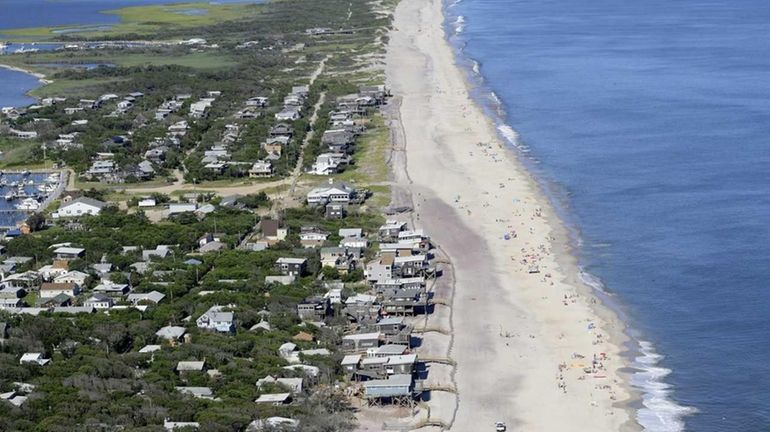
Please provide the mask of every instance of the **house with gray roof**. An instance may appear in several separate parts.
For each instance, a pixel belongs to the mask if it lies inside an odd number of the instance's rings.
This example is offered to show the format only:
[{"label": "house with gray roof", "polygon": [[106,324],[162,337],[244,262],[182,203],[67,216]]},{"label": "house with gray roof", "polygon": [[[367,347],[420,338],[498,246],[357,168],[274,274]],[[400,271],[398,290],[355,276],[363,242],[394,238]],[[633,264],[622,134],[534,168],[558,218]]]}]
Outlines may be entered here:
[{"label": "house with gray roof", "polygon": [[107,203],[94,199],[86,197],[81,197],[62,205],[56,212],[52,213],[52,217],[55,219],[62,218],[72,218],[85,216],[89,215],[94,216],[99,214],[107,205]]},{"label": "house with gray roof", "polygon": [[215,305],[210,308],[195,321],[198,328],[215,331],[223,333],[231,333],[235,332],[235,322],[234,313],[230,311],[226,311],[224,306]]}]

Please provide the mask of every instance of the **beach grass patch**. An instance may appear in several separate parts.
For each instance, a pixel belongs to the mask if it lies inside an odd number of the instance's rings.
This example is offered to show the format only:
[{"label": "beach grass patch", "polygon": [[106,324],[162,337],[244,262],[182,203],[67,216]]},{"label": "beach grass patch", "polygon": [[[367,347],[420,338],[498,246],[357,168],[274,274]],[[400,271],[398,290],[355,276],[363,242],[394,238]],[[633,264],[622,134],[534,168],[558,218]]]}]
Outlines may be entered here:
[{"label": "beach grass patch", "polygon": [[[97,26],[90,25],[72,26],[37,27],[3,30],[4,36],[11,40],[18,41],[38,41],[46,38],[51,39],[66,34],[76,34],[83,37],[110,36],[129,34],[147,35],[161,31],[207,26],[227,21],[237,20],[255,16],[260,11],[259,4],[223,4],[201,3],[180,3],[182,4],[137,6],[104,11],[107,14],[117,15],[120,19],[119,23],[113,25]],[[193,10],[197,13],[186,13]]]}]

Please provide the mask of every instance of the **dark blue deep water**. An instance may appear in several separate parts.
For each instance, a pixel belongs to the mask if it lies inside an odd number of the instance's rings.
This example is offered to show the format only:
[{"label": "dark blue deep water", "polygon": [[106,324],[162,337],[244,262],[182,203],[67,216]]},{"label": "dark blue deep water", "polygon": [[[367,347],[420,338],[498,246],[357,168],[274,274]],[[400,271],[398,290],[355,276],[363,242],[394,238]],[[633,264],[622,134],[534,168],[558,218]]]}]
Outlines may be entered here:
[{"label": "dark blue deep water", "polygon": [[478,97],[489,102],[483,91],[494,91],[504,112],[499,120],[519,132],[518,143],[547,184],[555,184],[567,218],[580,230],[582,263],[622,304],[634,336],[644,342],[636,365],[646,369],[633,380],[647,395],[638,419],[650,430],[734,431],[770,431],[770,138],[770,2],[761,0],[465,0],[447,6],[450,39],[480,66]]}]

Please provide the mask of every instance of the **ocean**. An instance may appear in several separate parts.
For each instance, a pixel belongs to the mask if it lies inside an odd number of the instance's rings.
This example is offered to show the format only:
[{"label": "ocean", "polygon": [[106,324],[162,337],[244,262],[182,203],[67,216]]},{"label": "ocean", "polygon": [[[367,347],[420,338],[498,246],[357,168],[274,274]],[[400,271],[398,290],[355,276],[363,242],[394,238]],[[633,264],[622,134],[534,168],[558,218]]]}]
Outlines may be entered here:
[{"label": "ocean", "polygon": [[446,29],[473,83],[475,96],[496,120],[500,131],[540,179],[576,235],[577,250],[587,281],[613,295],[634,339],[632,355],[637,372],[631,382],[644,393],[643,405],[636,417],[647,431],[770,431],[770,279],[765,266],[770,263],[770,226],[764,218],[770,215],[770,125],[770,3],[757,0],[595,0],[588,2],[565,0],[448,0]]}]

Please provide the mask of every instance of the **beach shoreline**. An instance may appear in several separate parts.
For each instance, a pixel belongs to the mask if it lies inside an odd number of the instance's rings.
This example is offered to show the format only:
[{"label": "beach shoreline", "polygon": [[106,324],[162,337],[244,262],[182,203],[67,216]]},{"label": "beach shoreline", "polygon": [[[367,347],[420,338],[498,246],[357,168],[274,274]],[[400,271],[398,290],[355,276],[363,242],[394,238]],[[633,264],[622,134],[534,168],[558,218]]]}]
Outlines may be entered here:
[{"label": "beach shoreline", "polygon": [[48,84],[54,82],[50,80],[47,80],[45,75],[41,73],[32,71],[27,69],[20,68],[16,66],[13,66],[5,64],[0,64],[0,68],[16,72],[24,73],[32,76],[36,78],[43,84]]},{"label": "beach shoreline", "polygon": [[[457,63],[456,53],[444,33],[445,12],[442,0],[403,0],[397,8],[385,67],[389,87],[401,101],[398,121],[403,123],[403,162],[406,174],[394,176],[399,188],[409,191],[415,203],[415,223],[427,229],[450,258],[456,271],[451,315],[453,335],[450,355],[457,365],[452,377],[458,391],[457,406],[451,408],[438,406],[451,398],[438,398],[430,413],[453,430],[469,430],[500,419],[508,422],[508,427],[522,426],[536,430],[639,430],[631,405],[640,400],[623,371],[632,365],[625,346],[629,340],[616,313],[598,300],[592,288],[580,280],[578,264],[567,228],[557,215],[538,182],[501,138],[495,125],[469,93],[470,79]],[[593,366],[589,356],[599,353],[607,354]]]},{"label": "beach shoreline", "polygon": [[41,99],[39,97],[32,95],[32,91],[44,86],[48,85],[54,82],[53,80],[47,79],[45,74],[40,73],[10,65],[0,63],[0,69],[8,70],[14,72],[24,73],[37,79],[40,85],[25,92],[24,91],[24,96],[35,99],[37,102]]}]

